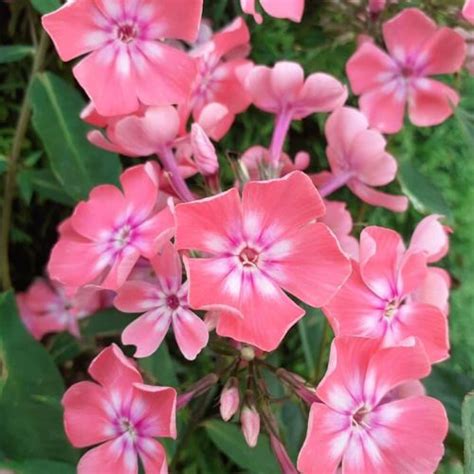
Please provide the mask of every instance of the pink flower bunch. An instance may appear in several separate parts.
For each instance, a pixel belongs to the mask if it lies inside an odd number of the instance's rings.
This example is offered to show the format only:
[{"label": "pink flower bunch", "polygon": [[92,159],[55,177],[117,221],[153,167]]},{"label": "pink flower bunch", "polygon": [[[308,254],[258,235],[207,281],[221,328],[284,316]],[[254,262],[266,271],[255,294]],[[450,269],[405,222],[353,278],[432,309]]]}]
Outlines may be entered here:
[{"label": "pink flower bunch", "polygon": [[[99,129],[88,132],[89,142],[114,153],[151,160],[124,170],[119,185],[97,185],[62,224],[47,267],[52,283],[40,280],[18,298],[22,316],[35,336],[64,329],[78,335],[77,320],[97,310],[97,290],[111,290],[116,309],[136,314],[121,335],[122,344],[135,346],[136,359],[153,355],[172,327],[178,349],[191,362],[207,347],[231,363],[205,376],[179,398],[173,388],[145,385],[137,367],[114,344],[102,350],[88,368],[95,382],[81,381],[68,389],[63,400],[66,433],[75,447],[97,446],[81,457],[79,474],[100,472],[137,473],[139,457],[146,473],[167,472],[166,455],[155,437],[176,437],[175,411],[220,382],[220,416],[227,422],[237,414],[248,446],[256,446],[261,428],[267,431],[275,455],[284,473],[410,473],[434,472],[442,456],[447,427],[446,413],[440,402],[426,396],[420,381],[429,374],[431,365],[449,357],[448,323],[450,279],[448,272],[433,265],[447,254],[449,229],[441,225],[441,216],[431,215],[419,222],[408,245],[395,230],[365,225],[349,203],[325,199],[344,186],[365,203],[401,213],[408,208],[408,197],[389,194],[377,189],[395,181],[398,165],[383,134],[401,130],[406,105],[411,122],[421,126],[438,124],[449,117],[460,98],[455,90],[429,76],[458,72],[464,59],[464,40],[450,28],[440,28],[419,9],[406,9],[383,25],[383,34],[388,53],[366,40],[346,63],[349,83],[359,97],[360,110],[344,105],[349,94],[344,82],[322,71],[306,75],[298,62],[278,61],[272,68],[250,61],[250,30],[240,17],[215,34],[201,19],[202,0],[71,0],[42,20],[63,60],[89,54],[74,67],[74,75],[92,100],[81,117]],[[315,388],[296,375],[268,363],[265,352],[276,351],[293,327],[305,316],[309,307],[322,309],[335,334],[326,374]],[[281,438],[262,371],[269,370],[311,408],[307,435],[295,468]],[[276,117],[270,143],[252,146],[229,163],[233,176],[227,180],[218,143],[250,104]],[[324,129],[329,170],[321,171],[307,151],[298,152],[293,160],[284,150],[292,122],[329,112]],[[304,0],[260,0],[261,6],[271,16],[301,21]],[[241,1],[243,11],[262,21],[254,1]],[[369,2],[374,14],[382,12],[385,2]],[[351,233],[363,225],[358,239]]]}]

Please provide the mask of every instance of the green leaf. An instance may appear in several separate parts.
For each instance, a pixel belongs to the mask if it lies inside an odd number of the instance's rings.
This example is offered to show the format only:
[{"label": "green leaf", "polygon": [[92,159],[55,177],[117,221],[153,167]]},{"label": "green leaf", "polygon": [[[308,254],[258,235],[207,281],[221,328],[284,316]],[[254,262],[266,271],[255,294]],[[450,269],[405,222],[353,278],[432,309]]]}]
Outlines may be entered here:
[{"label": "green leaf", "polygon": [[6,171],[7,167],[7,160],[5,156],[0,154],[0,174],[4,173]]},{"label": "green leaf", "polygon": [[76,89],[60,78],[50,73],[41,73],[34,79],[30,91],[30,95],[33,111],[33,124],[45,147],[53,173],[67,194],[74,199],[78,200],[86,198],[91,188],[97,184],[108,183],[116,184],[121,170],[120,162],[118,156],[100,149],[90,144],[86,137],[88,126],[80,119],[79,115],[85,104],[80,94]]},{"label": "green leaf", "polygon": [[76,468],[71,464],[48,460],[36,459],[34,460],[27,460],[23,462],[12,462],[4,463],[0,462],[0,467],[11,471],[15,474],[75,474]]},{"label": "green leaf", "polygon": [[26,204],[30,204],[33,193],[33,186],[31,178],[31,175],[28,170],[22,170],[17,174],[16,178],[18,187],[22,198]]},{"label": "green leaf", "polygon": [[23,170],[22,173],[28,173],[35,192],[41,197],[48,200],[54,201],[67,206],[75,206],[75,200],[66,193],[57,179],[49,169],[30,169],[28,170]]},{"label": "green leaf", "polygon": [[462,408],[462,420],[464,435],[465,463],[465,472],[470,473],[474,472],[474,392],[470,392],[465,396]]},{"label": "green leaf", "polygon": [[28,56],[32,56],[34,52],[34,48],[30,46],[22,45],[14,45],[10,46],[0,46],[0,64],[10,63],[18,61],[23,59]]},{"label": "green leaf", "polygon": [[281,471],[270,448],[268,436],[264,434],[260,434],[258,443],[255,448],[251,448],[246,444],[241,431],[237,425],[217,420],[212,420],[205,423],[204,426],[208,435],[215,445],[236,464],[242,468],[256,474],[273,474]]},{"label": "green leaf", "polygon": [[57,9],[61,6],[59,0],[31,0],[31,3],[36,10],[41,14],[45,14]]},{"label": "green leaf", "polygon": [[129,314],[125,314],[113,308],[100,311],[81,321],[81,332],[82,336],[94,336],[92,337],[101,336],[99,337],[119,335],[125,327],[133,321],[133,315]]},{"label": "green leaf", "polygon": [[445,216],[448,220],[452,220],[452,214],[450,209],[441,192],[434,183],[420,172],[410,163],[406,161],[399,165],[399,178],[403,191],[408,197],[417,211],[423,214],[437,213]]},{"label": "green leaf", "polygon": [[154,384],[177,387],[178,383],[174,363],[170,355],[166,341],[163,341],[157,351],[149,357],[145,358],[139,360],[139,365],[150,378]]},{"label": "green leaf", "polygon": [[0,448],[8,458],[19,460],[38,458],[46,458],[60,461],[75,462],[77,454],[66,439],[63,429],[62,410],[60,402],[64,389],[62,378],[54,363],[44,348],[27,332],[18,316],[13,292],[0,294],[0,418],[1,422],[0,437]]}]

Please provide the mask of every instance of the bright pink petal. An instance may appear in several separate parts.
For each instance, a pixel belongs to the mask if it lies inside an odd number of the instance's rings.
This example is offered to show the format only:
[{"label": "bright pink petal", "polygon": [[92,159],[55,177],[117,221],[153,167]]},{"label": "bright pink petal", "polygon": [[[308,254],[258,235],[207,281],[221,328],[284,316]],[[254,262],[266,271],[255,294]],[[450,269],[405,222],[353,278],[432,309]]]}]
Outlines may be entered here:
[{"label": "bright pink petal", "polygon": [[135,280],[137,281],[128,281],[119,288],[118,293],[114,300],[114,306],[121,311],[126,312],[141,312],[153,309],[157,307],[158,290],[157,286],[148,282]]},{"label": "bright pink petal", "polygon": [[151,438],[148,438],[141,441],[140,446],[139,455],[144,467],[145,474],[167,474],[168,472],[166,452],[160,443]]},{"label": "bright pink petal", "polygon": [[399,296],[404,296],[409,294],[414,291],[419,287],[421,282],[423,282],[427,275],[426,257],[424,253],[411,251],[409,249],[402,258],[400,265],[397,284],[398,291],[397,292]]},{"label": "bright pink petal", "polygon": [[363,201],[374,206],[379,206],[390,210],[394,212],[404,212],[407,210],[409,203],[408,198],[404,196],[393,195],[378,191],[356,180],[350,180],[348,186],[352,191],[356,195]]},{"label": "bright pink petal", "polygon": [[423,251],[426,253],[428,263],[436,262],[442,259],[447,253],[449,249],[449,229],[442,225],[440,221],[441,216],[434,214],[424,218],[423,220],[419,222],[413,233],[410,243],[410,249],[417,251]]},{"label": "bright pink petal", "polygon": [[259,0],[264,10],[271,16],[278,18],[289,19],[296,22],[300,22],[302,18],[305,4],[304,0]]},{"label": "bright pink petal", "polygon": [[270,79],[270,85],[275,96],[279,98],[281,103],[292,103],[296,100],[304,82],[304,70],[297,62],[282,61],[281,62],[277,62],[271,70]]},{"label": "bright pink petal", "polygon": [[119,255],[115,257],[111,263],[111,267],[109,268],[100,284],[100,288],[117,291],[126,281],[140,257],[140,252],[135,248],[131,246],[128,246],[123,249]]},{"label": "bright pink petal", "polygon": [[460,99],[458,94],[455,90],[441,82],[423,78],[413,89],[408,102],[408,111],[409,117],[412,123],[418,126],[430,126],[440,124],[453,114],[454,109],[458,104]]},{"label": "bright pink petal", "polygon": [[52,39],[59,55],[63,61],[67,61],[101,47],[107,42],[108,36],[97,24],[95,17],[100,14],[95,4],[95,0],[81,0],[67,3],[57,10],[42,17],[42,24]]},{"label": "bright pink petal", "polygon": [[234,120],[234,115],[224,105],[213,102],[206,105],[201,111],[197,120],[202,127],[211,139],[218,141],[223,138],[223,136],[227,134]]},{"label": "bright pink petal", "polygon": [[142,383],[142,378],[135,366],[131,363],[130,359],[126,358],[117,345],[113,344],[103,350],[90,364],[88,371],[92,378],[109,391],[124,389],[128,391],[133,383]]},{"label": "bright pink petal", "polygon": [[97,130],[93,130],[87,133],[87,138],[91,144],[110,152],[117,153],[133,157],[139,156],[139,154],[127,148],[120,146],[106,138],[103,133]]},{"label": "bright pink petal", "polygon": [[217,196],[204,199],[190,203],[176,205],[176,246],[177,250],[188,249],[194,249],[214,253],[219,253],[226,250],[229,245],[228,241],[241,232],[241,210],[238,190],[234,188]]},{"label": "bright pink petal", "polygon": [[347,75],[349,79],[352,90],[357,95],[369,92],[369,91],[382,85],[386,80],[395,70],[396,66],[392,58],[378,47],[372,43],[363,43],[357,50],[349,60],[346,66]]},{"label": "bright pink petal", "polygon": [[472,23],[474,23],[474,0],[466,0],[463,8],[462,13],[465,18]]},{"label": "bright pink petal", "polygon": [[274,95],[271,82],[272,71],[269,67],[263,66],[255,66],[248,75],[246,79],[245,86],[252,98],[253,104],[258,108],[264,111],[272,113],[276,113],[281,109],[280,105],[279,98]]},{"label": "bright pink petal", "polygon": [[182,266],[180,257],[174,246],[171,242],[167,242],[163,247],[160,253],[151,259],[150,262],[160,282],[161,287],[169,291],[173,291],[177,292],[181,286],[182,276]]},{"label": "bright pink petal", "polygon": [[85,381],[77,383],[71,386],[66,392],[63,397],[62,402],[64,409],[64,424],[66,433],[69,440],[75,447],[81,448],[97,444],[112,438],[115,436],[114,427],[109,415],[106,410],[109,403],[107,392],[100,386],[94,383]]},{"label": "bright pink petal", "polygon": [[186,359],[190,360],[194,360],[201,351],[208,343],[209,335],[207,327],[203,320],[191,311],[184,309],[180,309],[174,315],[172,319],[173,330],[178,346]]},{"label": "bright pink petal", "polygon": [[320,403],[314,403],[311,407],[308,424],[307,434],[303,445],[299,453],[297,466],[300,473],[307,474],[332,473],[336,472],[341,460],[346,446],[350,436],[351,422],[350,417],[337,412]]},{"label": "bright pink petal", "polygon": [[48,311],[51,306],[58,303],[60,299],[59,295],[55,291],[54,289],[48,281],[42,278],[37,278],[30,286],[25,294],[25,303],[27,304],[31,311],[42,313]]},{"label": "bright pink petal", "polygon": [[239,49],[243,46],[248,44],[250,39],[250,33],[248,27],[243,18],[238,17],[223,29],[214,34],[211,40],[214,47],[213,52],[220,58],[234,52],[234,50]]},{"label": "bright pink petal", "polygon": [[149,356],[155,352],[161,344],[168,331],[171,321],[171,312],[163,308],[151,310],[139,317],[126,327],[122,334],[122,343],[126,345],[135,345],[137,349],[134,356],[140,358]]},{"label": "bright pink petal", "polygon": [[438,307],[443,313],[447,315],[449,311],[449,301],[451,281],[449,274],[444,269],[429,267],[427,276],[423,282],[421,282],[417,290],[410,295],[413,300],[417,302],[429,304]]},{"label": "bright pink petal", "polygon": [[420,10],[416,8],[406,8],[395,17],[384,23],[383,28],[383,34],[386,45],[392,56],[402,59],[419,53],[425,42],[431,38],[435,33],[437,29],[436,24],[425,14]]},{"label": "bright pink petal", "polygon": [[121,437],[107,442],[95,448],[90,450],[82,456],[77,467],[78,474],[90,474],[94,473],[109,474],[138,474],[138,465],[136,452],[132,445],[129,444],[125,438],[127,435]]},{"label": "bright pink petal", "polygon": [[342,252],[336,238],[325,224],[315,223],[302,228],[293,238],[275,243],[275,247],[269,249],[269,255],[264,254],[264,271],[272,277],[285,290],[313,307],[319,307],[327,303],[341,287],[351,272],[351,263]]}]

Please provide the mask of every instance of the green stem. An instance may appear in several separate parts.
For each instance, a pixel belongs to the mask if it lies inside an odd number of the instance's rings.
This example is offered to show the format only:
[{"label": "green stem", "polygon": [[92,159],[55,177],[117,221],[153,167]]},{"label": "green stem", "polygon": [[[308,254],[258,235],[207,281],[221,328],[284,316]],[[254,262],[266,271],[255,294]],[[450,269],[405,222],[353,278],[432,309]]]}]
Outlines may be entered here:
[{"label": "green stem", "polygon": [[42,68],[48,47],[49,41],[46,31],[42,31],[37,49],[34,58],[29,82],[23,99],[13,140],[11,153],[8,158],[7,171],[6,170],[3,203],[3,207],[1,223],[0,242],[0,274],[2,286],[6,291],[12,286],[11,282],[9,258],[9,240],[11,221],[13,200],[15,191],[16,175],[17,168],[22,146],[28,127],[31,114],[31,107],[29,102],[28,93],[31,84],[37,72]]},{"label": "green stem", "polygon": [[312,353],[309,342],[305,324],[305,322],[302,318],[298,323],[298,329],[302,344],[304,356],[308,371],[308,378],[313,374],[315,370],[315,366],[313,360]]},{"label": "green stem", "polygon": [[326,347],[329,342],[330,331],[329,325],[325,317],[323,321],[323,326],[320,346],[314,374],[314,379],[313,379],[315,383],[319,382],[322,377],[323,369],[324,358]]}]

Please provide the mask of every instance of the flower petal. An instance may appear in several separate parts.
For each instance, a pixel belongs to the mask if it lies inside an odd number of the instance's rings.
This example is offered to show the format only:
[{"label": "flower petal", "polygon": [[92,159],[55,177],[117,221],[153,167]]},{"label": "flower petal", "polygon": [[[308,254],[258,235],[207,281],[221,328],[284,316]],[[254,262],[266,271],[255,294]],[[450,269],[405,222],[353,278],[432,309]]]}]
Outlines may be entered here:
[{"label": "flower petal", "polygon": [[174,315],[172,320],[173,330],[178,346],[186,359],[189,360],[194,360],[201,351],[208,343],[209,335],[207,327],[203,320],[191,311],[181,308]]}]

